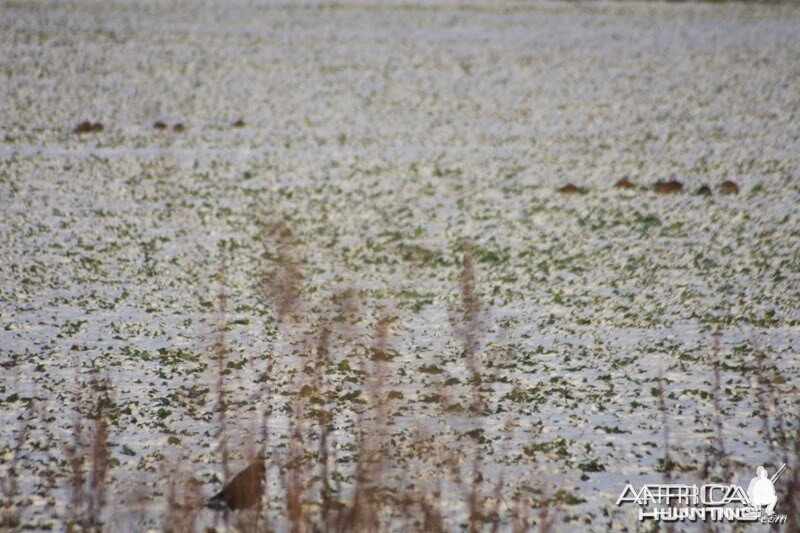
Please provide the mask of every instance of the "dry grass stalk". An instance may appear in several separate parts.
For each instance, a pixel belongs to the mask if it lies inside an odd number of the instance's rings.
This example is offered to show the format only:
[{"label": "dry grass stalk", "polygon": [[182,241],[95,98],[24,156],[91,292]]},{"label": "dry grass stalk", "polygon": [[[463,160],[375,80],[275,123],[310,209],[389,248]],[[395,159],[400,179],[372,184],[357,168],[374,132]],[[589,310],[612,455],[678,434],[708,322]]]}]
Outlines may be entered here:
[{"label": "dry grass stalk", "polygon": [[786,495],[781,507],[786,509],[787,521],[787,527],[786,531],[800,531],[800,425],[795,432],[794,439],[792,463],[790,471],[791,475],[786,491]]},{"label": "dry grass stalk", "polygon": [[513,500],[509,506],[511,519],[511,529],[512,533],[523,533],[532,530],[533,523],[530,516],[530,509],[534,507],[532,499],[528,494],[523,497],[518,497]]},{"label": "dry grass stalk", "polygon": [[[756,375],[753,379],[757,382],[757,387],[752,387],[756,392],[756,398],[762,418],[762,429],[771,453],[775,453],[776,443],[780,450],[783,462],[789,464],[789,454],[790,448],[787,437],[786,425],[781,407],[780,396],[776,386],[782,380],[774,361],[767,352],[761,349],[753,337],[751,343],[757,367]],[[770,411],[775,413],[774,427],[770,420]]]},{"label": "dry grass stalk", "polygon": [[[270,406],[271,400],[269,392],[269,388],[266,379],[262,381],[262,391],[261,398],[265,406],[262,412],[260,436],[261,434],[261,448],[260,457],[266,462],[268,457],[269,445],[269,437],[270,433],[269,428],[271,410]],[[256,515],[257,525],[263,514],[264,518],[264,528],[270,531],[270,525],[269,514],[270,510],[269,497],[269,484],[267,478],[264,484],[264,488],[262,496],[258,501],[255,512]],[[266,372],[267,378],[271,375],[272,367],[271,361]],[[269,464],[267,461],[266,466],[267,468],[265,476],[269,476]]]},{"label": "dry grass stalk", "polygon": [[335,468],[335,449],[329,448],[331,441],[330,423],[332,419],[329,409],[325,373],[330,363],[330,340],[331,328],[327,326],[322,329],[319,339],[316,353],[317,357],[316,371],[318,395],[321,403],[317,418],[319,437],[318,453],[320,486],[319,493],[321,512],[320,522],[324,530],[328,530],[331,526],[331,516],[334,494],[331,482],[330,462],[332,456]]},{"label": "dry grass stalk", "polygon": [[728,457],[725,449],[724,430],[722,417],[721,400],[722,391],[721,378],[720,343],[721,335],[721,331],[718,327],[714,335],[714,341],[712,347],[712,361],[714,377],[714,386],[713,403],[715,415],[714,420],[716,435],[716,453],[722,467],[723,477],[724,481],[730,481],[731,476],[728,461]]},{"label": "dry grass stalk", "polygon": [[176,533],[192,533],[196,528],[197,511],[200,507],[203,499],[196,481],[181,466],[170,478],[168,492],[166,518],[164,530]]},{"label": "dry grass stalk", "polygon": [[291,406],[290,426],[289,430],[290,440],[286,462],[282,465],[286,515],[290,529],[294,533],[303,533],[311,531],[311,518],[307,511],[305,503],[309,487],[307,486],[306,441],[304,437],[307,430],[305,418],[307,412],[306,395],[313,395],[313,389],[309,383],[309,376],[302,370],[295,374],[295,389],[294,400]]},{"label": "dry grass stalk", "polygon": [[12,456],[10,460],[10,465],[2,481],[3,507],[3,516],[0,525],[4,530],[12,530],[20,525],[19,515],[16,505],[16,499],[19,494],[19,477],[22,449],[27,439],[28,427],[27,423],[21,421],[20,426],[17,432],[17,439],[12,451]]},{"label": "dry grass stalk", "polygon": [[[109,396],[112,386],[108,378],[99,379],[97,367],[93,366],[89,389],[92,398],[84,397],[84,388],[76,376],[76,393],[72,427],[72,442],[63,446],[63,451],[70,473],[68,478],[69,490],[69,499],[67,509],[68,529],[75,528],[98,530],[103,528],[103,513],[107,503],[106,498],[108,480],[107,475],[110,462],[110,455],[108,449],[108,409],[115,404]],[[92,431],[85,431],[85,419],[92,420]]]},{"label": "dry grass stalk", "polygon": [[437,533],[447,531],[444,519],[441,512],[441,499],[440,501],[441,489],[437,481],[437,487],[431,498],[422,495],[417,499],[422,513],[422,530],[428,532],[435,532]]},{"label": "dry grass stalk", "polygon": [[265,249],[265,254],[271,261],[271,265],[262,271],[259,289],[265,299],[273,304],[279,323],[294,319],[299,307],[302,291],[303,276],[300,263],[297,258],[295,237],[287,225],[283,221],[265,224],[261,234],[262,245]]},{"label": "dry grass stalk", "polygon": [[108,384],[98,379],[96,370],[92,372],[91,389],[96,396],[97,400],[94,416],[94,428],[90,453],[92,460],[89,478],[90,486],[88,497],[88,507],[89,521],[92,527],[97,528],[101,527],[101,516],[106,503],[106,489],[108,468],[110,460],[108,449],[108,426],[104,404],[110,403],[104,401],[102,394]]},{"label": "dry grass stalk", "polygon": [[662,420],[664,459],[664,483],[669,485],[672,481],[673,462],[671,458],[671,449],[669,425],[668,413],[669,413],[666,401],[666,393],[663,384],[664,378],[659,378],[658,397],[658,405]]},{"label": "dry grass stalk", "polygon": [[375,413],[373,418],[368,421],[364,415],[363,411],[358,413],[358,448],[359,452],[355,476],[356,480],[351,505],[341,512],[337,526],[338,531],[362,531],[371,532],[380,530],[380,515],[382,503],[380,499],[380,483],[385,465],[382,446],[386,440],[385,405],[384,391],[385,387],[385,363],[388,346],[390,320],[384,317],[378,323],[375,334],[370,369],[365,356],[361,359],[360,364],[363,375],[368,376],[369,402]]},{"label": "dry grass stalk", "polygon": [[545,498],[540,507],[539,512],[539,533],[550,533],[553,529],[554,518],[550,510],[550,502],[548,498]]},{"label": "dry grass stalk", "polygon": [[[486,406],[481,388],[482,378],[477,357],[480,349],[484,323],[482,309],[476,286],[474,261],[471,242],[466,241],[463,246],[463,265],[459,280],[463,321],[460,333],[463,344],[463,351],[472,389],[471,400],[468,411],[472,434],[478,435],[483,431],[481,416]],[[467,501],[469,513],[469,531],[475,533],[483,526],[483,503],[481,499],[481,486],[483,481],[482,466],[482,450],[477,442],[473,450],[472,477]]]},{"label": "dry grass stalk", "polygon": [[285,465],[284,481],[286,509],[286,515],[292,533],[305,533],[311,530],[309,517],[305,511],[303,501],[305,493],[305,484],[303,474],[303,442],[300,418],[303,410],[298,406],[296,410],[297,415],[292,418],[291,440],[288,459]]},{"label": "dry grass stalk", "polygon": [[229,465],[230,459],[227,440],[227,396],[225,379],[227,371],[228,348],[226,343],[225,334],[228,327],[226,315],[228,307],[225,289],[227,274],[224,261],[220,266],[218,273],[219,289],[217,296],[217,312],[216,335],[212,349],[213,356],[217,363],[217,372],[216,391],[217,403],[216,407],[218,423],[217,434],[218,446],[223,472],[223,482],[227,483],[230,479],[230,470]]},{"label": "dry grass stalk", "polygon": [[[663,376],[659,378],[658,399],[658,404],[662,417],[664,456],[664,484],[671,484],[673,478],[672,474],[674,466],[673,460],[671,458],[671,447],[669,425],[669,420],[668,416],[669,412],[666,400],[666,392],[664,386],[664,380]],[[668,533],[672,533],[674,530],[673,524],[666,524],[665,529]],[[670,505],[675,505],[672,501]]]},{"label": "dry grass stalk", "polygon": [[76,387],[75,408],[73,413],[71,443],[63,445],[63,451],[70,473],[68,480],[69,486],[69,497],[67,509],[68,524],[79,524],[84,504],[84,479],[83,466],[85,458],[85,439],[83,431],[81,408],[81,393],[83,389],[76,373]]}]

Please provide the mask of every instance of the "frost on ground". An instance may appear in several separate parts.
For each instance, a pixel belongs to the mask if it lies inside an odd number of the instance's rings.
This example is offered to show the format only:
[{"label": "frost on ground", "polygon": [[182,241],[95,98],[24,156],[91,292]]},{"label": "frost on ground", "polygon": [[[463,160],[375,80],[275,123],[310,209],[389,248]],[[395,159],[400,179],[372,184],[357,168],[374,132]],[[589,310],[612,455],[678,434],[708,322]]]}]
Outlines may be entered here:
[{"label": "frost on ground", "polygon": [[[256,6],[243,3],[7,2],[0,6],[0,363],[0,461],[3,513],[29,528],[62,527],[73,514],[68,454],[78,419],[89,433],[98,414],[108,420],[109,464],[104,522],[134,528],[162,526],[170,478],[189,475],[200,495],[214,495],[224,478],[218,435],[218,363],[213,357],[221,322],[228,353],[224,370],[231,471],[243,467],[264,410],[270,410],[268,454],[279,464],[292,448],[291,419],[309,397],[300,386],[327,325],[331,344],[324,399],[344,500],[354,480],[359,426],[377,415],[369,396],[376,330],[386,335],[383,355],[387,469],[379,481],[387,500],[410,489],[440,488],[447,530],[468,522],[463,488],[471,489],[473,456],[482,457],[481,496],[507,520],[515,502],[530,502],[533,520],[544,507],[557,522],[593,530],[635,528],[636,507],[614,505],[625,483],[660,482],[666,474],[689,484],[712,479],[746,485],[758,464],[781,465],[797,430],[800,313],[800,10],[795,6],[599,4],[472,4],[464,7],[360,4]],[[269,289],[287,271],[274,247],[285,230],[300,274],[298,320],[279,322]],[[481,312],[474,368],[465,359],[461,289],[465,242],[470,242]],[[283,480],[275,467],[268,472],[268,515],[279,530],[285,524]],[[656,180],[683,181],[684,193],[660,196],[651,191]],[[671,461],[666,465],[659,392],[664,387]],[[308,461],[316,461],[317,424],[307,423]],[[586,194],[563,196],[555,191],[568,182],[585,188]],[[102,131],[72,132],[83,120],[102,123]],[[477,419],[468,412],[478,389],[485,402]],[[720,195],[723,180],[739,183],[739,195]],[[612,184],[626,176],[639,188],[618,192]],[[710,198],[693,194],[704,183],[714,190]],[[206,510],[197,524],[221,524]]]}]

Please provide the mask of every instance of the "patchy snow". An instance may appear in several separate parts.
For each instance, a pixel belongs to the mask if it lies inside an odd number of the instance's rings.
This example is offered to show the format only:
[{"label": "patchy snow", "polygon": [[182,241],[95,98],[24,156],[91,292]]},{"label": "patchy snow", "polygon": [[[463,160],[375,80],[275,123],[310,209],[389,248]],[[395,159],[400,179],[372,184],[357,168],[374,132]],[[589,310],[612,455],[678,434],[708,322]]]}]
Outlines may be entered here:
[{"label": "patchy snow", "polygon": [[[507,498],[526,484],[547,493],[562,489],[576,500],[558,502],[558,518],[595,531],[634,526],[635,509],[613,505],[625,483],[658,482],[655,466],[665,451],[655,389],[665,379],[674,459],[686,469],[674,475],[689,483],[699,482],[707,447],[715,444],[711,345],[719,326],[725,449],[735,461],[733,482],[747,483],[758,464],[780,464],[782,454],[763,435],[754,342],[775,368],[770,419],[796,427],[800,336],[800,15],[797,6],[515,3],[421,6],[411,4],[103,3],[81,0],[65,3],[7,1],[0,8],[0,116],[4,117],[0,151],[0,423],[0,472],[7,474],[21,430],[27,432],[17,458],[20,489],[16,501],[23,524],[36,528],[67,518],[68,473],[61,450],[70,442],[76,394],[88,386],[91,367],[112,381],[110,504],[104,518],[134,524],[144,504],[146,525],[158,528],[165,504],[166,479],[178,463],[190,471],[207,497],[219,489],[221,466],[216,447],[216,364],[211,358],[219,267],[227,264],[232,439],[246,441],[266,400],[256,379],[273,359],[271,436],[278,457],[289,438],[286,406],[297,387],[289,369],[300,368],[338,294],[352,287],[361,301],[358,324],[335,326],[333,360],[340,364],[328,377],[339,398],[330,404],[342,457],[361,405],[346,395],[365,388],[356,355],[368,350],[378,318],[394,316],[386,388],[404,395],[389,405],[394,458],[412,479],[424,479],[430,464],[414,456],[416,429],[428,431],[438,454],[470,460],[472,420],[427,397],[433,390],[466,407],[472,391],[453,327],[464,238],[474,242],[478,288],[488,316],[480,359],[490,414],[482,418],[487,479],[504,473]],[[294,329],[276,326],[274,310],[258,293],[259,275],[269,265],[259,236],[263,222],[283,220],[296,236],[304,274],[304,318]],[[671,178],[685,182],[684,193],[657,197],[651,185]],[[81,120],[102,121],[104,131],[77,135],[71,131]],[[562,197],[555,190],[568,182],[588,189],[586,194]],[[277,517],[281,484],[272,471],[269,493]],[[720,195],[718,185],[727,178],[740,186],[739,196]],[[467,516],[454,497],[449,515],[453,528]],[[640,189],[616,192],[612,184],[627,175]],[[713,187],[711,199],[693,194],[703,183]],[[234,466],[245,465],[245,448],[235,448]],[[595,460],[604,470],[582,472],[579,466]],[[400,484],[393,471],[386,486]],[[171,129],[153,130],[158,119]]]}]

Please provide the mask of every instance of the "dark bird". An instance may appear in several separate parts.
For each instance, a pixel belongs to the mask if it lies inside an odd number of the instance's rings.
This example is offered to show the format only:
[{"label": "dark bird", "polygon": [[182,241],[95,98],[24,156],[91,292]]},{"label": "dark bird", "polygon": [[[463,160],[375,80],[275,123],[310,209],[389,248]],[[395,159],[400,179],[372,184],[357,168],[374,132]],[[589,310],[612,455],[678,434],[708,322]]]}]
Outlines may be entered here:
[{"label": "dark bird", "polygon": [[738,185],[734,182],[729,180],[725,180],[720,186],[721,190],[724,194],[739,194],[739,189]]},{"label": "dark bird", "polygon": [[582,189],[572,184],[568,184],[558,189],[558,193],[559,192],[563,194],[578,194],[583,192]]},{"label": "dark bird", "polygon": [[699,189],[698,188],[697,195],[704,196],[710,196],[712,195],[712,191],[710,187],[706,185],[702,185]]},{"label": "dark bird", "polygon": [[622,178],[615,183],[614,187],[617,189],[625,189],[623,190],[633,189],[636,187],[634,183],[627,178]]},{"label": "dark bird", "polygon": [[683,185],[680,181],[674,180],[664,182],[657,182],[654,187],[655,192],[659,194],[668,194],[675,193],[679,192],[683,190]]},{"label": "dark bird", "polygon": [[93,123],[89,121],[83,121],[76,126],[73,130],[74,133],[79,134],[87,133],[92,132],[98,132],[103,131],[104,127],[102,123],[97,122]]},{"label": "dark bird", "polygon": [[255,505],[260,499],[263,493],[266,470],[263,459],[258,458],[246,468],[240,472],[218,493],[206,502],[206,507],[217,511],[236,510],[249,508]]}]

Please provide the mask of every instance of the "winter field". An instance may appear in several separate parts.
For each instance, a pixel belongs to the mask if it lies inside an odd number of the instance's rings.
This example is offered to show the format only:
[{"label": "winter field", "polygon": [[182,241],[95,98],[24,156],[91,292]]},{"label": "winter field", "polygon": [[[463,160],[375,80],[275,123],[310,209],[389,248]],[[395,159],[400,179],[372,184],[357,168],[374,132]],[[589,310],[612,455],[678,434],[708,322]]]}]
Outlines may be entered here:
[{"label": "winter field", "polygon": [[[758,466],[796,465],[800,389],[800,6],[789,5],[619,3],[283,4],[15,0],[0,4],[0,523],[11,529],[216,530],[643,531],[659,527],[637,522],[638,505],[615,505],[625,484],[723,482],[747,485]],[[260,510],[224,514],[196,508],[261,451],[267,455],[266,487]],[[800,467],[779,478],[777,512],[800,522]],[[656,181],[682,181],[681,193],[656,194]],[[738,183],[739,194],[721,194],[725,179]],[[558,189],[571,182],[582,192],[562,195]],[[613,187],[623,177],[636,184],[630,190]]]}]

